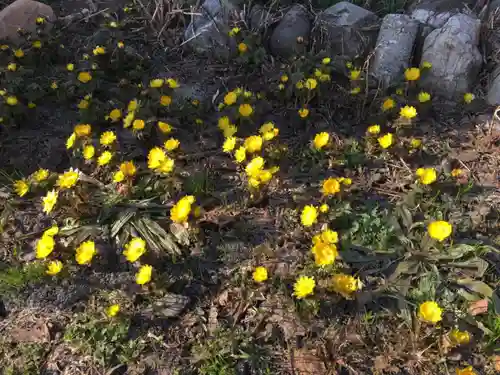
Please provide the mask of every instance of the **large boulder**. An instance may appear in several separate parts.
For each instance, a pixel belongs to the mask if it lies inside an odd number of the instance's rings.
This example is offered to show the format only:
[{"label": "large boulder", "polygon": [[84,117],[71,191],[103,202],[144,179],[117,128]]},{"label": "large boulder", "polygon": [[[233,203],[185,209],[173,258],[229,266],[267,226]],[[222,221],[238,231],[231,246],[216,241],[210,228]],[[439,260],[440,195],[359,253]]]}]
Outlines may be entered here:
[{"label": "large boulder", "polygon": [[3,9],[0,13],[0,40],[9,40],[15,43],[22,40],[18,33],[18,29],[22,29],[28,32],[34,33],[37,27],[36,20],[39,17],[43,17],[48,21],[45,26],[47,29],[51,27],[51,23],[56,19],[55,15],[51,7],[45,4],[36,1],[28,0],[17,0]]},{"label": "large boulder", "polygon": [[491,74],[490,81],[488,88],[488,92],[486,98],[487,103],[491,105],[496,106],[500,105],[500,66],[495,69],[495,71]]},{"label": "large boulder", "polygon": [[443,26],[431,32],[425,40],[423,49],[422,60],[432,63],[432,67],[421,82],[422,86],[432,91],[450,99],[470,90],[481,68],[482,60],[478,47],[480,32],[480,20],[464,14],[455,14]]},{"label": "large boulder", "polygon": [[379,25],[379,19],[373,12],[348,2],[344,1],[336,4],[328,8],[319,15],[317,21],[315,28],[315,33],[318,34],[318,48],[324,50],[332,57],[343,57],[344,60],[352,60],[359,57],[364,57],[373,49],[377,36]]},{"label": "large boulder", "polygon": [[185,43],[197,53],[217,55],[218,57],[227,58],[236,51],[236,44],[233,38],[229,37],[229,22],[231,15],[238,11],[238,7],[228,0],[205,0],[201,6],[199,11],[193,14],[191,21],[187,27],[184,34]]},{"label": "large boulder", "polygon": [[422,1],[417,1],[410,7],[411,17],[426,25],[427,25],[433,28],[440,28],[454,15],[461,13],[465,13],[474,7],[476,0],[420,0]]},{"label": "large boulder", "polygon": [[296,4],[292,7],[291,7],[273,31],[270,40],[270,49],[273,54],[285,58],[289,58],[303,54],[306,48],[306,42],[309,37],[311,29],[311,23],[309,14],[306,8],[299,4]]},{"label": "large boulder", "polygon": [[385,16],[382,22],[376,45],[373,61],[371,65],[371,71],[374,77],[378,79],[385,88],[395,83],[402,78],[404,70],[409,66],[414,44],[419,30],[419,22],[410,18],[409,16],[401,14],[390,14]]}]

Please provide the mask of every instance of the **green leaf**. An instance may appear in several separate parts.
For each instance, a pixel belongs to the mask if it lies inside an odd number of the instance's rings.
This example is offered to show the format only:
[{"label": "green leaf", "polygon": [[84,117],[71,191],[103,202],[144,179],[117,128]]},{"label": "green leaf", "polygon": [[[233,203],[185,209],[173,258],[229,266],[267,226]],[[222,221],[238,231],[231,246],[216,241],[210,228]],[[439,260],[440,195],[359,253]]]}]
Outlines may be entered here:
[{"label": "green leaf", "polygon": [[393,281],[403,274],[408,275],[412,275],[418,273],[418,271],[420,267],[420,262],[416,260],[412,260],[410,259],[408,260],[404,260],[398,263],[398,264],[395,269],[388,278],[389,281]]},{"label": "green leaf", "polygon": [[136,212],[134,209],[130,209],[124,211],[119,214],[117,219],[113,224],[111,228],[110,235],[113,238],[118,235],[119,232],[126,223],[135,216]]},{"label": "green leaf", "polygon": [[456,281],[458,285],[462,286],[466,288],[471,291],[475,292],[481,295],[486,297],[491,298],[493,294],[493,289],[490,287],[485,283],[481,281],[470,279],[472,278],[464,278]]},{"label": "green leaf", "polygon": [[474,257],[466,261],[454,263],[449,264],[455,268],[463,268],[462,273],[468,276],[475,278],[479,278],[483,277],[484,273],[485,273],[489,266],[488,262],[478,257]]}]

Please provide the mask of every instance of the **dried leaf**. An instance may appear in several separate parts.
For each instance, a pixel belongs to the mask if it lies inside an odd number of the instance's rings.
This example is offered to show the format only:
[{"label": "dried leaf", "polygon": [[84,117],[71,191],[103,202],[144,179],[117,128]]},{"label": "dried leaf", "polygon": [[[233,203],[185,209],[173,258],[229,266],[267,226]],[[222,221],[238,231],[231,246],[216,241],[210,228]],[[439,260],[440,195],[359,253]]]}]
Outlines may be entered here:
[{"label": "dried leaf", "polygon": [[473,316],[479,315],[485,313],[487,313],[488,309],[488,301],[487,299],[483,299],[473,302],[471,302],[468,309],[469,313]]},{"label": "dried leaf", "polygon": [[49,328],[45,322],[37,321],[33,327],[25,328],[14,328],[11,332],[11,336],[14,342],[23,343],[45,343],[50,342],[50,333]]},{"label": "dried leaf", "polygon": [[492,298],[493,292],[493,291],[491,287],[490,287],[485,283],[481,281],[470,279],[472,278],[466,278],[458,280],[457,279],[457,284],[465,287],[469,290],[477,293],[483,296]]},{"label": "dried leaf", "polygon": [[299,375],[321,375],[327,373],[326,367],[323,361],[312,351],[305,349],[297,349],[292,351],[291,360],[292,373]]},{"label": "dried leaf", "polygon": [[500,372],[500,355],[494,355],[492,358],[493,366],[494,364],[494,369],[498,372]]}]

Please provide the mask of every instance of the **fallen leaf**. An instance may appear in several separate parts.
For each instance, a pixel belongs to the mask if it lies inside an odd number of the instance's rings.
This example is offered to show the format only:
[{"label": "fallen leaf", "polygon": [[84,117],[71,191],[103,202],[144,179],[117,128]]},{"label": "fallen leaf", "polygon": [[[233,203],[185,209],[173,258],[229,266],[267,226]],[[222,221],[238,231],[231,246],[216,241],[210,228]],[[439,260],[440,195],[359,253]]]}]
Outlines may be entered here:
[{"label": "fallen leaf", "polygon": [[27,328],[14,328],[11,332],[11,336],[14,341],[20,343],[45,343],[50,341],[50,333],[49,328],[45,322],[37,321],[34,326]]},{"label": "fallen leaf", "polygon": [[487,312],[488,310],[488,300],[486,299],[481,299],[481,300],[470,302],[468,310],[471,315],[474,316],[482,314]]},{"label": "fallen leaf", "polygon": [[297,349],[291,352],[291,366],[294,374],[299,375],[319,375],[326,374],[326,367],[323,361],[317,356],[315,352],[305,349]]},{"label": "fallen leaf", "polygon": [[500,355],[494,355],[492,359],[494,366],[495,370],[500,372]]}]

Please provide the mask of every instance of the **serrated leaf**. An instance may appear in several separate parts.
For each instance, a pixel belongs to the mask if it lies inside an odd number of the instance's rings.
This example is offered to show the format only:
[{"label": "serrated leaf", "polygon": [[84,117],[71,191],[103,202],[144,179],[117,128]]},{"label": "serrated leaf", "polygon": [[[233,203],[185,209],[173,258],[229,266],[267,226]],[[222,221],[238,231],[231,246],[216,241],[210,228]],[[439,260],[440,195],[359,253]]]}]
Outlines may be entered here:
[{"label": "serrated leaf", "polygon": [[485,283],[481,281],[470,279],[472,278],[464,278],[456,281],[458,285],[462,286],[466,288],[471,291],[475,292],[486,297],[487,297],[491,298],[493,294],[493,289],[490,287]]}]

